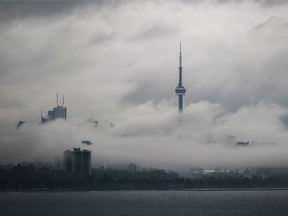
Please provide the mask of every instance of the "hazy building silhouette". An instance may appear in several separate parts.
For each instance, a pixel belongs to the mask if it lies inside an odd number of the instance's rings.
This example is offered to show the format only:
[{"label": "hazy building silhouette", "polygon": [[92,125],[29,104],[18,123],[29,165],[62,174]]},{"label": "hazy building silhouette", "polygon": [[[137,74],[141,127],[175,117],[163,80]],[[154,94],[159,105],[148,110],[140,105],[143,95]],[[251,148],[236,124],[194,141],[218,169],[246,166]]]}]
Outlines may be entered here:
[{"label": "hazy building silhouette", "polygon": [[249,142],[237,142],[237,146],[245,146],[245,147],[249,146]]},{"label": "hazy building silhouette", "polygon": [[273,174],[283,174],[287,175],[288,173],[288,166],[254,166],[256,165],[250,167],[250,170],[251,168],[253,174],[257,174],[259,175],[264,174],[266,175],[271,174],[275,173]]},{"label": "hazy building silhouette", "polygon": [[136,172],[136,170],[137,168],[135,163],[129,163],[127,167],[127,169],[130,173],[135,174]]},{"label": "hazy building silhouette", "polygon": [[75,175],[81,178],[81,179],[86,177],[91,174],[91,151],[85,150],[81,151],[80,148],[73,148],[73,151],[67,150],[63,152],[63,170],[67,172],[69,176],[75,176]]},{"label": "hazy building silhouette", "polygon": [[98,128],[98,124],[99,122],[91,118],[90,120],[89,118],[89,122],[92,123],[93,123],[94,127]]},{"label": "hazy building silhouette", "polygon": [[51,169],[49,170],[54,170],[54,167],[53,167],[51,162],[43,162],[36,160],[33,162],[30,161],[30,162],[25,161],[20,163],[22,167],[23,166],[25,167],[31,165],[35,167],[36,171],[37,170],[44,167]]},{"label": "hazy building silhouette", "polygon": [[86,141],[83,141],[80,143],[88,145],[90,145],[94,144],[89,141],[85,140]]},{"label": "hazy building silhouette", "polygon": [[198,167],[194,166],[189,169],[189,173],[190,177],[193,177],[196,173],[197,168]]},{"label": "hazy building silhouette", "polygon": [[108,163],[107,165],[106,163],[105,169],[120,170],[122,170],[124,166],[125,168],[126,166],[127,165],[120,163]]},{"label": "hazy building silhouette", "polygon": [[246,175],[251,175],[251,172],[248,168],[248,167],[244,170],[243,174]]},{"label": "hazy building silhouette", "polygon": [[57,170],[62,170],[63,163],[61,158],[59,157],[55,157],[54,160],[54,169]]},{"label": "hazy building silhouette", "polygon": [[14,180],[15,179],[31,179],[34,175],[36,171],[35,167],[31,164],[27,165],[29,166],[24,166],[19,164],[18,165],[13,167],[12,172]]},{"label": "hazy building silhouette", "polygon": [[0,169],[7,170],[12,170],[13,166],[13,164],[12,163],[4,165],[0,164]]},{"label": "hazy building silhouette", "polygon": [[62,99],[62,103],[61,105],[61,101],[59,105],[58,100],[58,93],[57,95],[56,104],[57,106],[53,108],[53,110],[48,111],[48,115],[45,117],[42,116],[42,109],[41,112],[41,122],[42,124],[55,119],[59,118],[66,119],[67,117],[67,109],[68,108],[64,107],[64,94]]},{"label": "hazy building silhouette", "polygon": [[20,120],[17,125],[17,128],[18,130],[20,126],[28,122],[26,121],[22,121]]},{"label": "hazy building silhouette", "polygon": [[175,90],[175,92],[178,97],[178,104],[179,112],[182,112],[183,110],[183,96],[185,95],[186,91],[185,87],[183,86],[182,85],[182,64],[181,47],[181,42],[180,45],[180,49],[179,66],[179,81],[178,85]]}]

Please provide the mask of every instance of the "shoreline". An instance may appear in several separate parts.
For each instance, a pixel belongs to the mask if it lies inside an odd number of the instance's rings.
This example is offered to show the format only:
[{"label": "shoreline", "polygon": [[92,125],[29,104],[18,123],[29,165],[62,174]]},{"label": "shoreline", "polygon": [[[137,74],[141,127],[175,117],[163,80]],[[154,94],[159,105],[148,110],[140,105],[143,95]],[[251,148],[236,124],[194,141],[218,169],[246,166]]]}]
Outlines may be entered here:
[{"label": "shoreline", "polygon": [[0,190],[0,193],[23,192],[28,192],[37,193],[42,192],[40,193],[47,192],[49,193],[54,192],[112,192],[110,191],[116,192],[139,191],[162,191],[160,192],[169,191],[178,191],[176,192],[183,191],[230,191],[265,191],[265,190],[269,191],[284,190],[288,190],[288,188],[205,188],[185,189],[176,190],[176,189],[171,190],[151,189],[129,189],[117,190],[113,189],[109,190],[75,190],[71,189],[55,190],[49,190],[40,188],[37,190]]}]

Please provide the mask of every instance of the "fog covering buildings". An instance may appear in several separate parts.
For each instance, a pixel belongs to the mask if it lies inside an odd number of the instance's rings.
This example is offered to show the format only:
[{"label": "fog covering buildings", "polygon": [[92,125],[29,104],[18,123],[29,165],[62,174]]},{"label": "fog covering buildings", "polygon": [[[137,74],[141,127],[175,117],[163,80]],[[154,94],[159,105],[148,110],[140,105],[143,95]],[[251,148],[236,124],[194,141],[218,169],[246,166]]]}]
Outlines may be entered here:
[{"label": "fog covering buildings", "polygon": [[[64,149],[72,149],[73,144],[86,140],[94,141],[91,147],[92,165],[120,162],[126,164],[131,161],[146,166],[151,162],[165,168],[195,164],[204,168],[212,164],[217,167],[222,167],[226,164],[236,167],[246,167],[252,164],[267,166],[287,165],[288,92],[287,61],[288,45],[287,12],[288,4],[283,1],[209,1],[136,1],[108,1],[93,3],[20,2],[1,2],[0,37],[1,50],[0,79],[0,155],[1,163],[12,163],[16,164],[20,161],[30,161],[40,157],[43,161],[50,161]],[[55,92],[65,92],[65,106],[70,110],[66,120],[62,118],[40,125],[39,111],[45,108],[44,117],[53,105]],[[182,44],[184,82],[186,91],[184,112],[180,115],[177,107],[178,99],[174,91],[178,79],[179,47],[180,40]],[[275,142],[276,146],[266,145],[251,147],[228,148],[229,139],[220,142],[221,138],[230,135],[236,136],[235,141],[244,141]],[[97,129],[92,125],[82,123],[90,117],[90,109],[100,123]],[[19,119],[27,120],[31,117],[36,124],[23,124],[16,130]],[[206,138],[210,133],[214,137],[207,142]],[[111,121],[115,127],[109,127]]]}]

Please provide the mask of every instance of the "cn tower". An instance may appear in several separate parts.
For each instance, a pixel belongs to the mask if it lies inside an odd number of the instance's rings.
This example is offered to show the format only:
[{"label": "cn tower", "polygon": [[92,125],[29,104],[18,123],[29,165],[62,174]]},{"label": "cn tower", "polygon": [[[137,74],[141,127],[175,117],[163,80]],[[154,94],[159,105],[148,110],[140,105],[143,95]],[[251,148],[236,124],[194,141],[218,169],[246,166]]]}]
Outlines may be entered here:
[{"label": "cn tower", "polygon": [[178,101],[178,106],[180,114],[182,111],[183,113],[183,96],[185,95],[186,91],[185,87],[183,86],[182,85],[182,64],[181,47],[181,42],[180,45],[180,49],[179,66],[179,81],[178,85],[175,90],[176,95],[177,95],[179,100]]}]

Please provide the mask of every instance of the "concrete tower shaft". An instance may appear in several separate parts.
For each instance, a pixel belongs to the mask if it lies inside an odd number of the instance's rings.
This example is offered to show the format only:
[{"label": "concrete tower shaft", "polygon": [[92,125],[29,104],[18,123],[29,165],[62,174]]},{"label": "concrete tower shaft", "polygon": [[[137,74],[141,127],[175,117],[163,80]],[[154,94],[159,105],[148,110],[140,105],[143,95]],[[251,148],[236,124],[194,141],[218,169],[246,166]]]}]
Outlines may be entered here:
[{"label": "concrete tower shaft", "polygon": [[185,87],[182,84],[182,61],[181,46],[181,42],[180,45],[180,49],[179,66],[179,81],[178,85],[175,90],[175,92],[179,99],[178,102],[179,113],[180,112],[184,111],[183,110],[183,95],[185,95],[186,91]]}]

